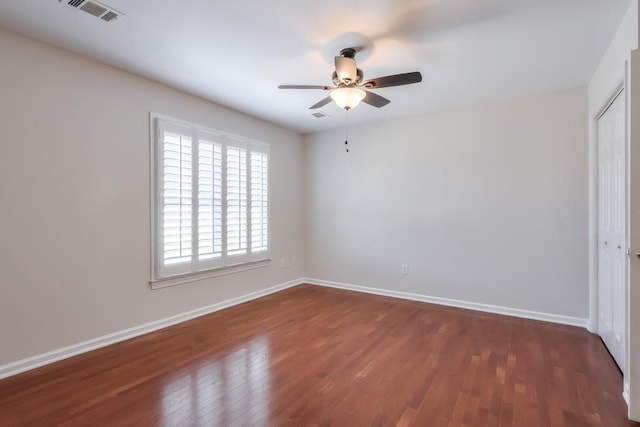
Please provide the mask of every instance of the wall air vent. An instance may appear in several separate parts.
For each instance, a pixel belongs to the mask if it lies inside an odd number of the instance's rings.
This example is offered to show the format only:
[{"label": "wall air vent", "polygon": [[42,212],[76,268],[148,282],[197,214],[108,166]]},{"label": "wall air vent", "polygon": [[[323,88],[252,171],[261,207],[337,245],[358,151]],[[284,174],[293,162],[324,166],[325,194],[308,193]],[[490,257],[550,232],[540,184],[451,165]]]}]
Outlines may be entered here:
[{"label": "wall air vent", "polygon": [[113,22],[125,14],[97,0],[59,0],[60,3],[65,3],[75,8],[88,13],[107,22]]},{"label": "wall air vent", "polygon": [[321,111],[319,112],[312,113],[312,117],[313,116],[317,118],[331,117],[331,116]]}]

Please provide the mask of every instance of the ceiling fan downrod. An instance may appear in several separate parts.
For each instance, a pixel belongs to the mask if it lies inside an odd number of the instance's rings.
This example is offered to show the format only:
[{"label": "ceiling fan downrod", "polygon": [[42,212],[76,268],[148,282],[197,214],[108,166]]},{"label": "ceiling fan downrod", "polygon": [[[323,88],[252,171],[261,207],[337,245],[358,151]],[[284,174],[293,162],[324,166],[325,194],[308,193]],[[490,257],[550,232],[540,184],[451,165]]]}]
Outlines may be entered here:
[{"label": "ceiling fan downrod", "polygon": [[347,58],[355,58],[356,50],[353,48],[345,48],[340,51],[340,56]]}]

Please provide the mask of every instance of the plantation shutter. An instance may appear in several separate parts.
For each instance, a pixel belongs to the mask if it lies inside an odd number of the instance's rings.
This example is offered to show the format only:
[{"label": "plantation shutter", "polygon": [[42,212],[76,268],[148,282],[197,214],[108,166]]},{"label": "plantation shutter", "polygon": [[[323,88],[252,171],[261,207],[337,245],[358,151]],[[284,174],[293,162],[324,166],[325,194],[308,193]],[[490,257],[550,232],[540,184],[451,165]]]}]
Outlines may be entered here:
[{"label": "plantation shutter", "polygon": [[160,264],[163,274],[179,274],[191,271],[192,252],[193,248],[193,220],[192,216],[193,200],[193,142],[190,129],[182,126],[159,121],[158,128],[161,145],[161,166],[159,170],[160,197],[159,216],[158,221],[160,228],[159,238],[160,242]]},{"label": "plantation shutter", "polygon": [[233,145],[227,145],[226,168],[226,199],[227,203],[226,216],[226,232],[227,255],[231,257],[239,255],[246,255],[248,246],[247,241],[248,234],[247,225],[247,151],[244,147]]},{"label": "plantation shutter", "polygon": [[159,279],[238,265],[254,261],[269,260],[269,155],[267,144],[235,138],[199,128],[156,118],[154,154],[154,225],[154,279]]},{"label": "plantation shutter", "polygon": [[223,231],[222,216],[222,143],[215,142],[216,136],[205,132],[199,132],[198,151],[198,174],[197,178],[198,186],[198,219],[198,252],[199,270],[204,268],[222,265],[222,235]]},{"label": "plantation shutter", "polygon": [[268,236],[268,225],[269,221],[268,212],[268,153],[265,151],[251,151],[250,162],[251,192],[251,253],[255,254],[263,251],[267,251],[269,243]]}]

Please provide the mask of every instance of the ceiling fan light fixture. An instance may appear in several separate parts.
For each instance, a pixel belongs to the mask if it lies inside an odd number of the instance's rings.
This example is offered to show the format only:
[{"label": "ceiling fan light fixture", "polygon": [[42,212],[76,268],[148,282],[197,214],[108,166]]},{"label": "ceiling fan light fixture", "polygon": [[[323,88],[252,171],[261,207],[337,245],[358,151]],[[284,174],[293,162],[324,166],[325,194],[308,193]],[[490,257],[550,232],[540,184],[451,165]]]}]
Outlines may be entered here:
[{"label": "ceiling fan light fixture", "polygon": [[341,108],[348,110],[355,108],[366,95],[365,91],[361,89],[353,87],[344,87],[333,90],[330,95],[336,104]]}]

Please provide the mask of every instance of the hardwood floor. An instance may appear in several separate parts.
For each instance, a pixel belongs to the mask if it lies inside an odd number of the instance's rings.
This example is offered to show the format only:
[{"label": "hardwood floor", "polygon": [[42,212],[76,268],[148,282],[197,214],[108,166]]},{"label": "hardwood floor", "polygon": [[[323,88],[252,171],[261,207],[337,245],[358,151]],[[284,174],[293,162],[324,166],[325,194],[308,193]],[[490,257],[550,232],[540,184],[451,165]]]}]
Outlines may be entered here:
[{"label": "hardwood floor", "polygon": [[599,338],[582,329],[325,288],[303,285],[131,340],[123,342],[0,381],[0,425],[188,426],[192,425],[257,426],[631,426],[621,394],[621,376]]}]

